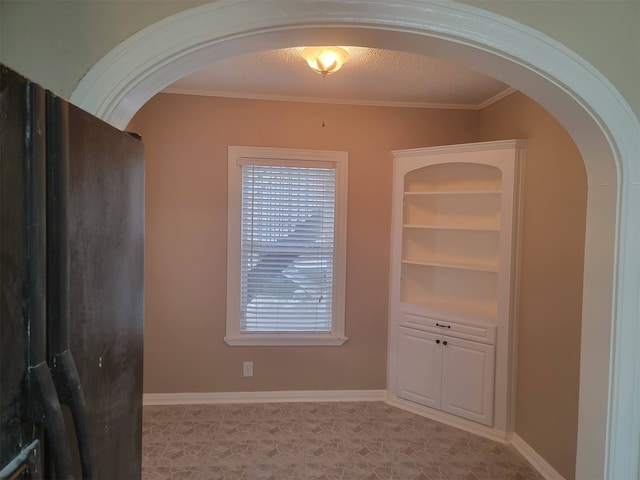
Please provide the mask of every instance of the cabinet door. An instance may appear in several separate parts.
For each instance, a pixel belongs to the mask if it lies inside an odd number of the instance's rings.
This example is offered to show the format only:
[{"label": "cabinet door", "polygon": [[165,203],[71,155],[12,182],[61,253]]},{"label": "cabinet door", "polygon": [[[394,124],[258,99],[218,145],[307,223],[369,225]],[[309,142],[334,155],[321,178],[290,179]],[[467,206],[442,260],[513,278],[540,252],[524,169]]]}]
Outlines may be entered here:
[{"label": "cabinet door", "polygon": [[462,340],[450,337],[443,337],[442,360],[442,410],[455,415],[487,425],[493,425],[494,370],[495,354],[495,347],[479,343]]},{"label": "cabinet door", "polygon": [[441,335],[403,327],[399,327],[398,345],[397,382],[397,396],[416,402],[429,407],[440,408],[442,360],[442,346]]}]

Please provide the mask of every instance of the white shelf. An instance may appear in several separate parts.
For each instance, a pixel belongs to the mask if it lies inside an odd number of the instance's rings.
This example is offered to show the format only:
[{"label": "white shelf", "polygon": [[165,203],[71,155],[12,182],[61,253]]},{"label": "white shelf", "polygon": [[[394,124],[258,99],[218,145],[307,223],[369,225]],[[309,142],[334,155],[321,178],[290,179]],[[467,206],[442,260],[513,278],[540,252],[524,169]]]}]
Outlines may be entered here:
[{"label": "white shelf", "polygon": [[473,269],[443,268],[437,265],[415,264],[402,263],[400,282],[400,300],[404,303],[411,303],[423,306],[433,306],[454,312],[467,313],[472,312],[479,315],[485,315],[489,312],[495,312],[497,305],[497,292],[498,276],[495,272]]},{"label": "white shelf", "polygon": [[402,260],[402,264],[408,265],[419,266],[446,268],[480,271],[498,273],[498,265],[485,265],[479,264],[459,263],[446,262],[428,261],[424,261]]},{"label": "white shelf", "polygon": [[496,270],[499,263],[499,234],[495,231],[480,231],[437,229],[403,229],[401,253],[403,261],[434,263],[445,265],[459,265],[478,266]]},{"label": "white shelf", "polygon": [[425,195],[416,195],[412,194],[404,196],[403,215],[403,224],[428,224],[458,226],[480,228],[500,228],[501,195],[481,195],[475,194],[437,195],[429,193]]}]

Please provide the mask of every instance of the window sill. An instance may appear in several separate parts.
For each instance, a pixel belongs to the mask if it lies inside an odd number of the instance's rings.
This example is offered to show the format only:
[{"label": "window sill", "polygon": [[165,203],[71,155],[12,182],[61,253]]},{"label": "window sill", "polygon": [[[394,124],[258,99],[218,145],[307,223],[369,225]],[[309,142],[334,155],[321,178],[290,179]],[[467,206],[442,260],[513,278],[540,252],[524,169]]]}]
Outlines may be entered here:
[{"label": "window sill", "polygon": [[235,336],[228,336],[224,337],[224,342],[231,346],[341,346],[347,341],[347,337],[343,336],[321,335],[308,335],[279,333],[281,334],[243,334]]}]

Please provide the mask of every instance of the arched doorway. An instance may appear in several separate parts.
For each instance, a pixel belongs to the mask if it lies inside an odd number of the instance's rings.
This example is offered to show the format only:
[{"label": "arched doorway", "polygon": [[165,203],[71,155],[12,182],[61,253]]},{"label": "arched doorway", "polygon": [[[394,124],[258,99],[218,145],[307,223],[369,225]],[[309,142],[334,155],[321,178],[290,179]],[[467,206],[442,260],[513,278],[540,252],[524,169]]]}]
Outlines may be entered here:
[{"label": "arched doorway", "polygon": [[306,2],[291,0],[234,2],[223,0],[186,11],[145,28],[113,50],[89,71],[72,94],[72,101],[122,129],[145,101],[177,78],[204,65],[223,58],[261,50],[312,44],[349,44],[405,51],[442,58],[484,72],[509,84],[540,103],[564,125],[580,149],[587,168],[589,182],[582,333],[582,347],[577,477],[634,478],[638,471],[640,416],[635,414],[638,398],[635,366],[638,362],[637,298],[640,282],[640,254],[634,246],[640,244],[640,222],[631,209],[640,202],[638,143],[640,124],[618,92],[591,66],[558,43],[523,25],[466,5],[444,4],[436,1],[398,2],[392,6],[356,0],[347,4],[328,1]]}]

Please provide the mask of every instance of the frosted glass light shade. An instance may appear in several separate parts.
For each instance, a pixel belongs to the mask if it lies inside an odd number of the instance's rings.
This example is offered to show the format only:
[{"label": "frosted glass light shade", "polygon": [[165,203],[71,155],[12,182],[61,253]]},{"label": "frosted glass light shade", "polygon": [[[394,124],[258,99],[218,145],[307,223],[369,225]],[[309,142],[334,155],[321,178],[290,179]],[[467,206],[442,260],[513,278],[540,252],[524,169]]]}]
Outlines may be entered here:
[{"label": "frosted glass light shade", "polygon": [[301,52],[302,56],[307,62],[311,69],[325,76],[337,72],[349,58],[348,52],[340,47],[323,46],[321,47],[307,47]]}]

